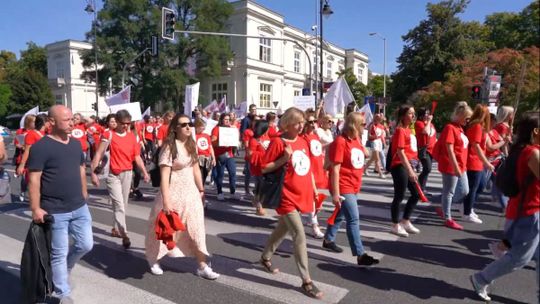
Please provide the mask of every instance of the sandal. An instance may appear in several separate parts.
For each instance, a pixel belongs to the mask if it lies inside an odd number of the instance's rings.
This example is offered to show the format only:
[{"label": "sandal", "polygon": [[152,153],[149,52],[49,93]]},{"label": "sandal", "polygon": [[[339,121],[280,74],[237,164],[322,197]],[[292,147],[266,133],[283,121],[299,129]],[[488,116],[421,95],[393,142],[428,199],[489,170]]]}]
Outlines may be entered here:
[{"label": "sandal", "polygon": [[112,228],[111,231],[111,236],[114,237],[118,238],[122,238],[122,237],[118,230],[114,228]]},{"label": "sandal", "polygon": [[279,270],[278,268],[274,268],[270,260],[267,260],[261,257],[260,262],[266,271],[270,273],[275,274],[279,272]]},{"label": "sandal", "polygon": [[308,296],[317,299],[322,299],[323,295],[323,294],[313,283],[313,281],[309,281],[311,282],[307,282],[303,283],[301,287],[303,292]]}]

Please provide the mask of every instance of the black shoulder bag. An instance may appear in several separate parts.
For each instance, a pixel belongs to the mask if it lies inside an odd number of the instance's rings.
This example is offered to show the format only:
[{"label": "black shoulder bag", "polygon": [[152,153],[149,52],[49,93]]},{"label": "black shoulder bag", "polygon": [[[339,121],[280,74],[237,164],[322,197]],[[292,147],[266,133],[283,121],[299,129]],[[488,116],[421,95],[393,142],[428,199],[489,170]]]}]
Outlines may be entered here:
[{"label": "black shoulder bag", "polygon": [[262,175],[259,186],[259,191],[257,194],[257,200],[261,203],[264,208],[268,208],[275,209],[279,207],[281,201],[284,179],[287,164],[282,166],[274,171]]}]

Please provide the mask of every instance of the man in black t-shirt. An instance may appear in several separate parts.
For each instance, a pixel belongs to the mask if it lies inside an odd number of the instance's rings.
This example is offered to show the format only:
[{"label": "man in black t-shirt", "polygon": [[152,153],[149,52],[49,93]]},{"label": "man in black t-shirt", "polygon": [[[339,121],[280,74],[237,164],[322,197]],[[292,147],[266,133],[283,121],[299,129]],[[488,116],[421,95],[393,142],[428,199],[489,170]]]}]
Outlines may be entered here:
[{"label": "man in black t-shirt", "polygon": [[[88,197],[87,188],[84,155],[79,141],[69,136],[74,127],[72,111],[63,105],[55,105],[49,111],[52,129],[50,135],[44,137],[32,146],[28,161],[30,206],[33,220],[38,223],[44,223],[43,215],[50,214],[54,217],[54,222],[51,227],[51,264],[55,295],[61,299],[61,303],[72,303],[70,296],[71,290],[68,280],[69,273],[76,263],[93,248],[92,221],[86,201]],[[70,249],[69,242],[69,235],[74,241]]]}]

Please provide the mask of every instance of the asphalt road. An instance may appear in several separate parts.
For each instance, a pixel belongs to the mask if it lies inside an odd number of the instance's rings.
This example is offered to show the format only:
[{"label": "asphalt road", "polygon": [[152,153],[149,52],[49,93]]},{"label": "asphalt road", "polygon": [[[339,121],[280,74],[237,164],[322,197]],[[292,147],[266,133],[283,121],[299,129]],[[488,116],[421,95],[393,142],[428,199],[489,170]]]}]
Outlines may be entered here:
[{"label": "asphalt road", "polygon": [[[264,245],[276,222],[275,212],[271,211],[264,217],[257,216],[248,199],[220,201],[215,200],[215,191],[209,185],[207,195],[210,205],[205,213],[208,249],[212,254],[212,267],[222,275],[217,281],[207,281],[194,275],[196,264],[192,258],[165,258],[162,264],[165,272],[161,277],[150,274],[144,256],[144,238],[148,225],[148,217],[156,189],[146,185],[141,188],[146,197],[141,200],[131,200],[127,210],[132,249],[125,251],[118,240],[109,236],[112,218],[106,190],[102,187],[90,189],[90,207],[93,218],[94,248],[73,270],[73,296],[76,303],[316,303],[479,303],[469,284],[469,275],[481,269],[493,260],[487,245],[499,237],[504,222],[497,205],[486,195],[481,195],[475,210],[485,222],[481,225],[461,222],[461,217],[455,212],[456,218],[465,228],[464,232],[444,228],[433,210],[437,202],[418,205],[413,222],[422,232],[418,235],[400,239],[389,233],[390,221],[390,204],[393,192],[391,178],[383,180],[376,177],[365,177],[359,200],[362,238],[366,250],[381,259],[381,264],[369,269],[356,267],[355,258],[351,256],[344,228],[340,230],[337,243],[345,249],[344,253],[337,254],[322,250],[320,241],[311,237],[311,229],[307,226],[308,240],[309,267],[313,279],[325,294],[323,301],[315,301],[302,294],[299,279],[292,254],[292,242],[288,239],[284,241],[273,259],[273,263],[282,270],[278,275],[267,274],[257,263]],[[12,179],[12,194],[0,206],[0,303],[17,303],[20,291],[19,270],[21,251],[30,220],[27,202],[18,202],[18,180]],[[535,263],[498,280],[491,289],[492,303],[535,303],[537,287],[535,276]],[[431,193],[440,193],[441,177],[435,168],[428,185]],[[319,218],[323,227],[333,208],[330,202],[326,202]],[[239,159],[238,184],[243,185],[242,163]],[[5,165],[8,170],[14,170],[10,165]]]}]

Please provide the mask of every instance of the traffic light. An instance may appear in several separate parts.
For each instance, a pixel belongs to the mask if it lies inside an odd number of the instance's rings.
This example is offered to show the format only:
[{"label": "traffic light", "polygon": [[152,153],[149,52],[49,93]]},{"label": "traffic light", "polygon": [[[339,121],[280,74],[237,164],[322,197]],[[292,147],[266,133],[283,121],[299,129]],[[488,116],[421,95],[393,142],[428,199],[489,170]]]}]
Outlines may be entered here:
[{"label": "traffic light", "polygon": [[176,19],[176,15],[174,11],[168,8],[163,7],[162,10],[162,38],[165,39],[174,40],[174,35]]},{"label": "traffic light", "polygon": [[481,87],[479,86],[473,86],[471,95],[472,99],[476,100],[480,100],[481,98]]},{"label": "traffic light", "polygon": [[97,111],[97,103],[93,102],[95,103],[92,103],[92,109],[95,111]]}]

